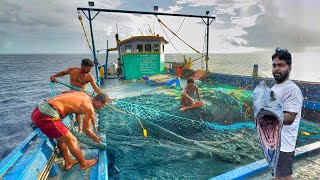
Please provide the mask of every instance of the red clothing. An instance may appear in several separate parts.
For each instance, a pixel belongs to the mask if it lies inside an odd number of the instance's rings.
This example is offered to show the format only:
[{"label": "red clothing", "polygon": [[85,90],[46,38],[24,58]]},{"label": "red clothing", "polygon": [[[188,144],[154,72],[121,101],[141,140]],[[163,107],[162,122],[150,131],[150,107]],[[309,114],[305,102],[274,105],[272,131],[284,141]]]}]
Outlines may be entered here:
[{"label": "red clothing", "polygon": [[32,113],[31,117],[34,124],[45,134],[50,138],[58,138],[64,135],[69,131],[64,125],[61,121],[61,119],[59,120],[52,120],[54,119],[50,116],[43,114],[39,111],[38,107],[36,107]]}]

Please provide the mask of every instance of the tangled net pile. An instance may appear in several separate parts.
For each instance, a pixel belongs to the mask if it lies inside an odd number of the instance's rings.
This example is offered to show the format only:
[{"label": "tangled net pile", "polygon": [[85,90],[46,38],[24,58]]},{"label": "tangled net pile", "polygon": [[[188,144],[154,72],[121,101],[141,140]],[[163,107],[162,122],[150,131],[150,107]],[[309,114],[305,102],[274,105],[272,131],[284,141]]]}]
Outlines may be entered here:
[{"label": "tangled net pile", "polygon": [[[202,99],[207,103],[204,107],[184,112],[179,112],[181,90],[173,89],[162,89],[161,93],[130,97],[115,101],[104,109],[99,111],[99,132],[105,132],[107,137],[108,151],[110,155],[111,162],[110,166],[120,171],[110,169],[111,175],[114,179],[139,178],[143,177],[150,178],[159,178],[168,179],[180,178],[185,179],[210,178],[241,165],[249,163],[262,158],[261,150],[256,135],[250,114],[250,110],[252,98],[252,92],[236,89],[200,87]],[[143,138],[143,128],[147,129],[148,134],[147,138]]]},{"label": "tangled net pile", "polygon": [[[91,139],[84,135],[73,131],[78,140],[92,147],[103,149],[107,147],[110,179],[139,179],[143,177],[149,179],[207,179],[241,166],[263,158],[261,149],[254,129],[252,108],[252,91],[236,88],[229,85],[217,84],[203,84],[199,86],[201,96],[201,100],[205,101],[205,106],[198,109],[193,109],[183,112],[179,112],[180,106],[181,88],[165,88],[161,87],[153,94],[134,96],[115,101],[102,110],[98,111],[99,117],[99,131],[102,135],[106,134],[107,144],[101,144],[93,143]],[[317,141],[320,135],[320,128],[319,124],[301,120],[297,142],[297,147]],[[302,135],[302,131],[311,132],[309,136]],[[148,132],[147,137],[143,137],[144,129]]]}]

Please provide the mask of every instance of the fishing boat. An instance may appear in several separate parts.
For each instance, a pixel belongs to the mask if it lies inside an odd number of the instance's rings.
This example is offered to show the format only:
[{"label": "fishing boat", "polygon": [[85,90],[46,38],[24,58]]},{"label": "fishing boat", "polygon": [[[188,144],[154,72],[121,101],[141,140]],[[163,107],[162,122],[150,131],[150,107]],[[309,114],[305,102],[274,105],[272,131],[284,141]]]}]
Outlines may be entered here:
[{"label": "fishing boat", "polygon": [[[209,27],[212,21],[216,17],[209,16],[207,11],[205,16],[178,14],[173,14],[154,12],[144,12],[120,10],[90,8],[77,8],[78,12],[82,11],[89,20],[92,44],[92,51],[94,59],[97,84],[102,85],[102,81],[108,78],[108,55],[109,51],[118,51],[119,57],[123,62],[122,70],[124,80],[132,81],[141,79],[145,76],[153,76],[159,74],[169,73],[171,78],[182,75],[183,65],[179,65],[177,61],[174,66],[168,66],[166,72],[164,54],[164,45],[168,43],[166,39],[158,35],[140,36],[134,36],[121,41],[116,34],[117,48],[106,48],[106,62],[103,66],[104,72],[99,70],[100,63],[97,60],[92,25],[91,21],[101,12],[144,14],[160,16],[176,16],[201,18],[207,26],[206,38],[207,36],[206,47],[207,51],[205,55],[206,69],[195,71],[189,77],[206,82],[213,82],[223,84],[231,85],[238,88],[245,88],[252,91],[259,82],[266,79],[256,76],[244,76],[214,73],[208,73],[208,65]],[[52,139],[48,139],[39,129],[35,128],[35,130],[17,147],[6,157],[0,163],[0,179],[103,179],[108,179],[110,172],[110,168],[108,164],[108,149],[102,148],[97,145],[82,144],[82,151],[86,157],[99,157],[98,163],[92,167],[80,172],[76,166],[68,171],[63,170],[63,163],[57,147],[56,141]],[[316,123],[320,123],[320,83],[307,82],[301,81],[295,81],[302,91],[305,97],[302,116],[305,119],[312,121]],[[268,166],[264,159],[211,178],[214,179],[240,179],[253,177],[268,170]],[[308,156],[316,154],[320,152],[320,141],[297,148],[296,159],[302,159]],[[74,121],[73,116],[68,116],[62,121],[67,125],[72,125]],[[115,86],[122,84],[116,79],[107,82]],[[100,136],[103,142],[109,142],[105,134],[101,133]],[[267,79],[269,86],[274,83],[272,79]],[[115,166],[112,171],[119,171]],[[92,18],[92,13],[96,13]]]}]

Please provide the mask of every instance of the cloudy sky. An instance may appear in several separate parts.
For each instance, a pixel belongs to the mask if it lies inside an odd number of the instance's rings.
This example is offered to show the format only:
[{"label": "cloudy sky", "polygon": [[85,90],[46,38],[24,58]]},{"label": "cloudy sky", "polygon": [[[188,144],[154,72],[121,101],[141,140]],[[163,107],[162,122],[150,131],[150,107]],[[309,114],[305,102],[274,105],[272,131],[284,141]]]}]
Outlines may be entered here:
[{"label": "cloudy sky", "polygon": [[[158,4],[160,12],[201,15],[205,15],[205,11],[210,11],[210,16],[215,16],[216,20],[210,26],[209,48],[211,53],[218,52],[244,52],[271,49],[280,46],[296,51],[303,51],[313,49],[319,50],[320,44],[320,0],[175,0],[95,0],[95,8],[101,8],[140,11],[153,11],[153,6]],[[89,53],[90,51],[87,45],[81,25],[78,19],[77,7],[88,7],[87,1],[59,0],[31,0],[27,1],[9,0],[1,0],[0,5],[0,53]],[[176,38],[167,30],[163,30],[154,16],[111,13],[100,13],[93,21],[93,27],[97,49],[106,48],[106,43],[108,39],[110,48],[116,45],[114,36],[118,29],[120,40],[136,35],[147,34],[150,28],[157,34],[171,40],[170,44],[166,46],[166,52],[176,53],[172,43],[179,52],[194,52]],[[205,26],[201,19],[194,18],[172,17],[160,16],[160,19],[183,39],[198,50],[203,52]],[[84,20],[84,27],[89,35],[89,24],[84,15],[80,12]]]}]

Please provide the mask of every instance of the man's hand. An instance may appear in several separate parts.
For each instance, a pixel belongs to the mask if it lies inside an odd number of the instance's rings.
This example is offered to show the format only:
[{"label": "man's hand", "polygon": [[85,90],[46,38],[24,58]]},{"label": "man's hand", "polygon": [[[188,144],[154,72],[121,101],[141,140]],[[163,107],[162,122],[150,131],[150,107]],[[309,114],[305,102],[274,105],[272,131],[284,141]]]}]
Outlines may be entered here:
[{"label": "man's hand", "polygon": [[116,98],[109,98],[107,102],[107,104],[114,100],[118,99]]},{"label": "man's hand", "polygon": [[96,136],[94,138],[93,136],[93,141],[97,143],[100,143],[101,141],[100,137]]},{"label": "man's hand", "polygon": [[116,98],[110,98],[109,101],[112,101],[118,99]]},{"label": "man's hand", "polygon": [[56,78],[54,76],[50,76],[50,81],[52,82],[56,82]]}]

